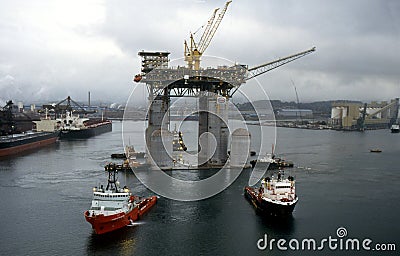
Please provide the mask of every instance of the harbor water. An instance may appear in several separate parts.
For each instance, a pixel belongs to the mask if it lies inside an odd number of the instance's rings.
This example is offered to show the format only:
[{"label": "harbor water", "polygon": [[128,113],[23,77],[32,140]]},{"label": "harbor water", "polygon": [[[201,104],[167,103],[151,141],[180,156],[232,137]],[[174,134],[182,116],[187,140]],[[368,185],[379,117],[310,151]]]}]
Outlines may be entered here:
[{"label": "harbor water", "polygon": [[[276,154],[295,163],[295,168],[286,170],[285,174],[294,175],[297,181],[296,187],[299,200],[292,217],[284,219],[274,218],[261,218],[244,198],[243,189],[248,183],[251,169],[245,169],[234,183],[222,192],[205,200],[189,202],[176,201],[161,197],[154,208],[133,227],[129,227],[104,235],[95,235],[82,213],[90,207],[93,186],[107,182],[103,166],[112,160],[110,154],[123,152],[122,134],[122,122],[113,122],[113,131],[86,140],[60,141],[53,145],[21,155],[0,160],[0,255],[299,255],[398,255],[400,227],[399,223],[400,205],[400,135],[390,133],[389,129],[362,132],[344,132],[325,130],[308,130],[284,128],[277,128]],[[338,228],[346,229],[346,238],[371,239],[374,243],[390,243],[396,245],[396,251],[356,251],[324,248],[322,252],[317,250],[285,251],[275,247],[262,250],[256,244],[267,235],[268,239],[297,239],[312,238],[319,241],[330,236],[337,238]],[[136,195],[145,196],[155,194],[143,185],[130,173],[119,173],[120,185],[128,185]],[[130,142],[139,151],[144,151],[144,122],[131,121]],[[193,148],[197,122],[190,122],[182,129],[187,147]],[[201,173],[210,170],[178,170],[170,174],[176,177],[201,177]],[[257,134],[257,126],[250,126],[253,147],[258,148],[260,141]],[[370,148],[380,148],[383,153],[371,153]]]}]

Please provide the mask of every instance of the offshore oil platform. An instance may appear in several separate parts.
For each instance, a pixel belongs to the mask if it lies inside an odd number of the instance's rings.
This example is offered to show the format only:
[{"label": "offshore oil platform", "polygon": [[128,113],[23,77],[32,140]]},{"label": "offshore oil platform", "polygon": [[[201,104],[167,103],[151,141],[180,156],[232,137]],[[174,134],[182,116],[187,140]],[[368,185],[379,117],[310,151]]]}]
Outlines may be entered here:
[{"label": "offshore oil platform", "polygon": [[[169,130],[169,110],[172,97],[195,97],[198,101],[198,140],[199,150],[196,164],[191,168],[218,168],[224,166],[228,159],[228,141],[230,133],[228,126],[228,104],[233,95],[246,81],[314,52],[316,47],[286,57],[275,60],[250,68],[246,65],[235,64],[230,66],[222,66],[202,68],[200,64],[202,56],[212,40],[226,12],[231,1],[227,1],[222,9],[217,8],[213,12],[205,27],[200,39],[197,41],[191,32],[189,42],[184,41],[184,66],[170,67],[169,52],[164,51],[154,52],[141,51],[137,54],[142,58],[141,73],[134,76],[134,81],[146,84],[149,96],[148,124],[145,135],[148,153],[151,157],[151,164],[156,165],[162,169],[173,169],[173,160],[171,156],[172,148],[172,136]],[[250,134],[243,131],[232,132],[232,146],[240,144],[234,142],[234,135],[242,136],[246,134],[248,142]],[[216,141],[200,139],[205,134],[211,134]],[[236,152],[239,155],[249,155],[248,149],[242,150],[238,145],[238,149],[247,152]],[[231,148],[231,157],[235,155],[235,149]]]}]

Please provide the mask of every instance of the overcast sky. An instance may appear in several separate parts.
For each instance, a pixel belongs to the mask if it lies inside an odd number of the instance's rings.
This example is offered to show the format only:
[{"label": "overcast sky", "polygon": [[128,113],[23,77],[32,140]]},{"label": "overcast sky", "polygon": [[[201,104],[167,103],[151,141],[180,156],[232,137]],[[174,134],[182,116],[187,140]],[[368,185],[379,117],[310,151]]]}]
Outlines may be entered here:
[{"label": "overcast sky", "polygon": [[[119,1],[45,0],[35,1],[1,0],[0,8],[0,100],[31,101],[61,100],[68,95],[77,100],[86,100],[88,90],[92,92],[92,99],[107,102],[125,102],[133,88],[132,77],[140,71],[140,60],[136,52],[143,50],[169,51],[171,59],[183,57],[183,40],[207,22],[214,8],[224,6],[225,0],[202,1],[196,0],[163,0],[143,1],[123,0]],[[217,56],[253,66],[317,46],[317,52],[261,76],[259,80],[271,99],[295,100],[295,94],[291,80],[296,85],[301,101],[305,102],[330,99],[385,100],[400,96],[400,0],[334,0],[330,1],[312,0],[254,0],[250,1],[233,0],[218,30],[205,55]],[[244,87],[251,94],[251,88]]]}]

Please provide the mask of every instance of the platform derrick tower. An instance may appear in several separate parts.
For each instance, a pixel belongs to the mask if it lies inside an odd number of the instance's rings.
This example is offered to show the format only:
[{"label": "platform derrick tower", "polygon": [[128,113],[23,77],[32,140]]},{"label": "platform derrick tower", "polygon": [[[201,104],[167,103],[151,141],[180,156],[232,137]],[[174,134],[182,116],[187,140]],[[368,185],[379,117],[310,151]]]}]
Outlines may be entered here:
[{"label": "platform derrick tower", "polygon": [[[186,63],[186,67],[169,67],[169,52],[138,52],[142,60],[142,66],[141,73],[135,76],[134,81],[146,83],[149,96],[148,127],[146,131],[146,144],[150,145],[151,136],[157,130],[169,128],[169,116],[170,98],[175,97],[196,97],[198,101],[198,113],[199,117],[198,132],[198,140],[204,134],[208,134],[216,138],[203,140],[199,143],[198,166],[206,168],[223,166],[227,162],[228,140],[229,136],[228,123],[228,108],[229,100],[242,84],[248,80],[302,57],[315,51],[315,48],[282,58],[251,68],[246,65],[225,66],[201,68],[201,58],[214,36],[229,6],[232,1],[227,1],[221,11],[219,8],[215,9],[207,23],[199,41],[196,42],[194,35],[190,33],[189,42],[184,41],[184,59]],[[148,148],[150,156],[160,154],[160,148]],[[170,167],[164,165],[163,169],[172,168],[172,158]]]}]

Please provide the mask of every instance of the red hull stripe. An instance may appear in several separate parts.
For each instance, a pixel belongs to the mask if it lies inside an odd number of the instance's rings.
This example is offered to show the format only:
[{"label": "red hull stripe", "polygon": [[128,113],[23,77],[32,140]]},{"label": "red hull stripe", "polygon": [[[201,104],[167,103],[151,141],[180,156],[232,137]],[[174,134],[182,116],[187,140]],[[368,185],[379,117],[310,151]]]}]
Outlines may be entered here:
[{"label": "red hull stripe", "polygon": [[152,197],[145,199],[145,204],[142,206],[138,206],[140,207],[139,211],[139,215],[142,216],[150,210],[155,204],[157,200],[157,198],[156,196],[152,196]]},{"label": "red hull stripe", "polygon": [[93,229],[95,230],[96,234],[102,234],[116,230],[126,226],[130,224],[130,220],[134,221],[138,219],[139,215],[137,206],[132,211],[127,214],[123,213],[115,214],[116,215],[105,216],[99,215],[101,216],[90,217],[88,216],[88,212],[85,212],[85,217],[88,222],[92,224]]}]

